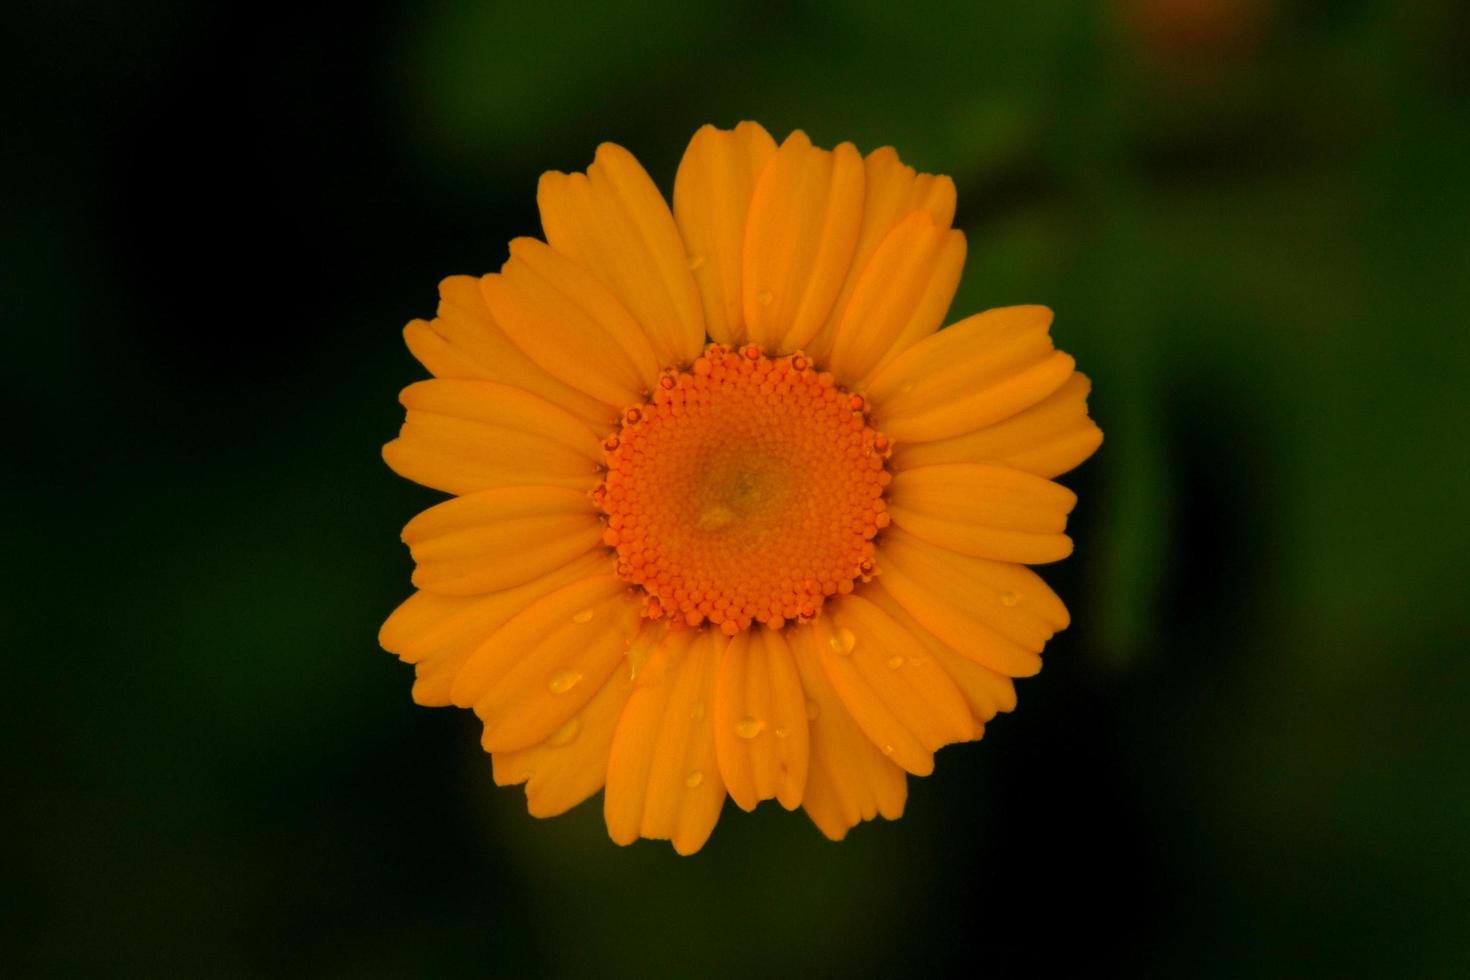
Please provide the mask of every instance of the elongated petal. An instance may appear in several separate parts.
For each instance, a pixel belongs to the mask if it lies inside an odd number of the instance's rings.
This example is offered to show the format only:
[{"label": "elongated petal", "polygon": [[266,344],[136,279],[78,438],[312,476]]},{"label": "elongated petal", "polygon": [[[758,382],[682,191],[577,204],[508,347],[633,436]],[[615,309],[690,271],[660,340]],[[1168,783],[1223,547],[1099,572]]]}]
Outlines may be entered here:
[{"label": "elongated petal", "polygon": [[660,366],[645,331],[601,282],[577,264],[536,239],[520,238],[511,242],[510,257],[499,275],[485,276],[481,285],[489,308],[513,342],[549,374],[607,404],[620,408],[640,401],[657,379]]},{"label": "elongated petal", "polygon": [[404,330],[405,341],[413,354],[432,374],[438,378],[488,381],[520,388],[539,396],[583,420],[597,431],[604,431],[617,421],[617,412],[570,385],[549,374],[512,343],[490,313],[483,296],[480,278],[456,275],[441,281],[438,315],[431,321],[414,320]]},{"label": "elongated petal", "polygon": [[714,732],[720,769],[732,800],[749,812],[762,800],[775,798],[788,810],[799,806],[807,776],[808,748],[805,700],[787,639],[781,630],[743,631],[732,639],[722,658],[715,702]]},{"label": "elongated petal", "polygon": [[1070,621],[1062,603],[1036,574],[1023,566],[962,555],[917,539],[894,527],[885,536],[878,555],[883,587],[920,623],[956,651],[1010,677],[1030,676],[1041,669],[1040,652],[1047,640]]},{"label": "elongated petal", "polygon": [[938,329],[945,318],[960,280],[965,254],[964,234],[936,223],[928,211],[914,211],[889,234],[871,258],[857,283],[833,339],[828,365],[840,381],[861,391],[869,377],[895,356]]},{"label": "elongated petal", "polygon": [[898,471],[889,487],[888,510],[895,525],[934,545],[977,557],[1013,562],[1036,563],[1060,560],[1071,553],[1072,543],[1064,533],[1067,517],[1077,502],[1074,493],[1055,483],[996,464],[942,464]]},{"label": "elongated petal", "polygon": [[804,132],[792,132],[763,170],[753,196],[744,245],[742,293],[748,340],[766,350],[783,354],[802,347],[819,331],[849,270],[861,221],[864,177],[861,159],[852,144],[844,143],[831,152],[813,147]]},{"label": "elongated petal", "polygon": [[666,632],[663,625],[644,621],[631,641],[628,653],[629,670],[619,665],[580,711],[539,744],[514,752],[493,752],[494,779],[499,786],[524,782],[530,814],[547,818],[566,811],[604,787],[612,738],[635,681],[632,664],[645,662],[650,652],[661,643]]},{"label": "elongated petal", "polygon": [[411,596],[391,614],[379,632],[380,646],[416,666],[417,679],[412,693],[416,702],[430,706],[451,705],[450,689],[470,654],[525,607],[572,582],[600,573],[613,576],[612,560],[594,551],[528,583],[488,595],[472,597],[449,597],[421,591]]},{"label": "elongated petal", "polygon": [[643,168],[626,149],[604,142],[585,174],[546,173],[537,190],[544,232],[552,248],[586,268],[604,283],[645,330],[659,363],[666,366],[691,362],[702,348],[705,332],[703,310],[683,243],[668,206]]},{"label": "elongated petal", "polygon": [[[626,585],[615,576],[597,575],[571,583],[525,607],[477,647],[466,660],[450,693],[455,704],[464,708],[476,705],[519,665],[531,660],[562,658],[568,662],[555,666],[548,674],[564,671],[565,686],[569,689],[581,686],[579,682],[600,669],[600,663],[585,669],[573,661],[582,654],[582,647],[594,644],[609,632],[609,604],[622,598]],[[631,631],[621,631],[619,639],[625,643]]]},{"label": "elongated petal", "polygon": [[865,188],[862,222],[849,271],[825,324],[808,346],[808,352],[822,364],[829,361],[837,328],[846,313],[849,302],[873,255],[899,224],[915,212],[927,212],[937,227],[949,228],[957,206],[954,182],[947,176],[920,173],[903,164],[892,147],[882,147],[864,158]]},{"label": "elongated petal", "polygon": [[[597,585],[576,583],[547,598],[534,613],[529,609],[507,625],[470,659],[464,673],[500,671],[473,705],[485,726],[483,744],[488,751],[513,751],[529,747],[551,736],[573,718],[623,662],[640,623],[639,606],[625,595],[619,580],[608,583],[595,581]],[[573,613],[565,610],[582,603]]]},{"label": "elongated petal", "polygon": [[640,674],[617,727],[611,747],[605,796],[605,817],[610,837],[623,846],[640,837],[671,840],[679,854],[689,854],[701,849],[717,821],[726,795],[718,766],[712,722],[712,710],[724,637],[716,631],[681,631],[655,650]]},{"label": "elongated petal", "polygon": [[904,771],[878,749],[853,719],[822,668],[814,629],[799,629],[792,636],[793,654],[808,702],[807,707],[810,757],[807,782],[802,806],[821,832],[832,840],[842,840],[852,826],[880,815],[891,820],[901,817],[906,799],[906,781]]},{"label": "elongated petal", "polygon": [[873,400],[877,425],[896,443],[929,441],[948,438],[992,425],[1035,405],[1060,388],[1073,373],[1073,358],[1054,350],[1048,332],[1052,314],[1045,307],[1003,308],[969,317],[908,348],[875,375],[866,390]]},{"label": "elongated petal", "polygon": [[815,647],[826,675],[857,724],[882,752],[911,773],[926,776],[933,768],[932,753],[944,745],[969,739],[973,734],[970,712],[959,691],[918,639],[907,632],[878,607],[854,594],[829,603],[830,612],[813,625]]},{"label": "elongated petal", "polygon": [[702,299],[707,331],[712,340],[733,346],[746,342],[746,330],[742,296],[743,254],[747,220],[757,180],[776,151],[775,142],[763,127],[753,122],[743,122],[728,132],[706,124],[692,139],[679,166],[674,188],[674,213]]},{"label": "elongated petal", "polygon": [[541,485],[590,490],[598,483],[601,448],[598,436],[580,420],[548,402],[521,389],[485,382],[457,380],[433,380],[410,385],[399,397],[409,412],[399,437],[384,447],[383,457],[396,472],[416,482],[454,494],[465,494],[497,486]]},{"label": "elongated petal", "polygon": [[499,487],[448,500],[423,512],[405,527],[403,535],[417,565],[412,581],[418,588],[450,595],[474,595],[509,588],[544,574],[599,546],[603,528],[586,494],[560,487]]},{"label": "elongated petal", "polygon": [[853,262],[854,275],[860,275],[866,262],[892,230],[914,211],[926,211],[938,226],[949,227],[953,221],[957,200],[955,185],[949,176],[921,173],[903,163],[893,147],[880,147],[864,158],[865,183],[864,218]]},{"label": "elongated petal", "polygon": [[493,774],[497,785],[525,784],[529,812],[534,816],[547,817],[558,815],[588,798],[604,785],[612,736],[633,684],[630,671],[619,669],[613,672],[582,709],[575,714],[549,737],[536,745],[518,751],[493,753]]},{"label": "elongated petal", "polygon": [[919,639],[949,675],[968,703],[977,725],[975,738],[981,737],[985,723],[991,720],[997,712],[1010,712],[1017,704],[1015,686],[1012,679],[958,653],[921,625],[885,590],[881,578],[864,591],[864,597],[885,612],[907,632]]},{"label": "elongated petal", "polygon": [[1046,478],[1053,478],[1070,470],[1089,457],[1102,442],[1103,434],[1088,416],[1086,400],[1091,384],[1085,375],[1075,371],[1060,388],[1042,401],[1002,422],[939,441],[902,444],[895,449],[890,464],[896,470],[936,464],[993,461]]}]

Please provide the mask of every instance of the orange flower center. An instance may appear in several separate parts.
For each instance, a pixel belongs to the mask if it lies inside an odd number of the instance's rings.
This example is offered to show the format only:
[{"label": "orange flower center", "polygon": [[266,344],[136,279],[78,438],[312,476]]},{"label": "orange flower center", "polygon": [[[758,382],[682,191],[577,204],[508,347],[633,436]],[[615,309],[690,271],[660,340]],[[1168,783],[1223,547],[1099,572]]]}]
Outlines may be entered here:
[{"label": "orange flower center", "polygon": [[890,448],[886,438],[867,424],[865,400],[836,387],[830,374],[817,372],[803,354],[771,359],[752,346],[737,352],[713,344],[686,371],[666,372],[646,404],[628,410],[618,431],[605,440],[606,480],[592,495],[606,516],[605,543],[616,549],[619,575],[644,590],[646,614],[697,626],[709,621],[732,635],[758,621],[776,629],[787,620],[814,618],[826,597],[852,591],[854,580],[874,575],[874,535],[890,521],[881,495],[890,478],[884,467]]}]

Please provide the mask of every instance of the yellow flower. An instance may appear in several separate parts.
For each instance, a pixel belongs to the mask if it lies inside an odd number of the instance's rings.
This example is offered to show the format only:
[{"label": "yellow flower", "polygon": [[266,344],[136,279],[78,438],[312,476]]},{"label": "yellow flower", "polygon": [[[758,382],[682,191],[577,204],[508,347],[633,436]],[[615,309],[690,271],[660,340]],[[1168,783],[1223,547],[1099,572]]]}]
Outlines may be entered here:
[{"label": "yellow flower", "polygon": [[907,774],[928,775],[938,747],[980,738],[987,720],[1016,704],[1012,679],[1037,673],[1043,644],[1069,621],[1063,603],[1025,564],[1056,561],[1072,551],[1064,527],[1076,497],[1050,479],[1081,463],[1102,441],[1086,410],[1087,381],[1049,339],[1050,310],[1033,306],[990,310],[938,331],[959,281],[966,243],[952,224],[956,194],[949,178],[914,172],[888,147],[863,157],[848,143],[823,151],[797,131],[780,144],[748,121],[728,132],[705,126],[692,139],[677,173],[672,210],[628,151],[604,143],[585,174],[546,173],[537,192],[546,240],[516,239],[499,274],[445,279],[436,319],[407,325],[407,346],[435,377],[405,389],[406,422],[383,456],[402,476],[453,495],[406,525],[418,590],[383,625],[382,646],[417,666],[416,701],[475,709],[498,784],[525,783],[531,814],[555,816],[604,788],[606,825],[614,842],[666,838],[683,854],[704,845],[728,796],[748,811],[767,798],[805,811],[825,835],[839,840],[859,821],[902,814]]}]

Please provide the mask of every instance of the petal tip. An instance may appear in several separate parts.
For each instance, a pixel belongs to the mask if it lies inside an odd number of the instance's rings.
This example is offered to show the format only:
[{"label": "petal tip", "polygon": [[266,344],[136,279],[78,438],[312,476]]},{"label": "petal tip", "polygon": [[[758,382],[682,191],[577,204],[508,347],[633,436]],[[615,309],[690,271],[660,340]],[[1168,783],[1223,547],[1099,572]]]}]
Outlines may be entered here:
[{"label": "petal tip", "polygon": [[801,149],[810,149],[812,146],[812,141],[804,130],[796,129],[791,131],[781,143],[780,148],[784,150],[788,145]]},{"label": "petal tip", "polygon": [[733,129],[732,132],[739,134],[748,134],[769,139],[769,132],[763,125],[754,120],[740,120]]}]

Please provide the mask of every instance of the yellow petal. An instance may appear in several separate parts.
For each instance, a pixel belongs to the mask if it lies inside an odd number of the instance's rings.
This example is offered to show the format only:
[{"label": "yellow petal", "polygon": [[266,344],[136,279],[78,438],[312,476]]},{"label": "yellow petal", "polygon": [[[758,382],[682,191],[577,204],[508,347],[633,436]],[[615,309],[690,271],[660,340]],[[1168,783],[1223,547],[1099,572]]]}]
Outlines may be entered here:
[{"label": "yellow petal", "polygon": [[954,182],[948,176],[920,173],[903,163],[893,147],[881,147],[865,157],[865,193],[863,222],[853,261],[854,279],[862,273],[866,263],[893,229],[915,211],[926,211],[938,226],[949,227],[953,221],[957,200]]},{"label": "yellow petal", "polygon": [[722,658],[714,707],[714,729],[719,766],[731,798],[745,810],[752,810],[760,800],[775,798],[788,810],[799,806],[807,776],[808,748],[805,700],[786,637],[779,630],[744,630],[732,639]]},{"label": "yellow petal", "polygon": [[1071,553],[1073,543],[1064,533],[1067,517],[1077,502],[1075,494],[1057,484],[998,464],[943,464],[901,470],[895,473],[888,494],[888,512],[896,525],[931,544],[981,558],[1028,563],[1057,561]]},{"label": "yellow petal", "polygon": [[902,163],[893,147],[883,147],[869,154],[864,160],[865,188],[862,222],[850,269],[824,327],[808,345],[808,352],[821,363],[828,362],[838,325],[845,315],[848,304],[873,255],[899,224],[916,211],[928,212],[937,227],[948,228],[953,220],[956,204],[955,187],[950,177],[919,173]]},{"label": "yellow petal", "polygon": [[1067,472],[1089,457],[1102,442],[1103,434],[1088,416],[1086,399],[1091,387],[1087,376],[1075,371],[1060,388],[1042,401],[1002,422],[943,440],[899,445],[894,451],[890,465],[897,470],[934,464],[993,461],[1046,478],[1052,478]]},{"label": "yellow petal", "polygon": [[644,330],[596,277],[536,239],[518,238],[510,244],[510,257],[499,275],[488,275],[481,282],[487,305],[512,341],[547,373],[605,403],[620,408],[639,402],[656,381],[661,367]]},{"label": "yellow petal", "polygon": [[841,840],[853,825],[880,815],[892,821],[902,815],[906,798],[906,781],[904,771],[880,751],[854,721],[822,668],[813,629],[798,629],[791,639],[793,655],[808,702],[809,754],[808,776],[802,805],[814,823],[830,839]]},{"label": "yellow petal", "polygon": [[890,528],[877,550],[883,588],[928,630],[956,651],[1009,677],[1030,676],[1041,669],[1040,651],[1053,634],[1068,624],[1066,608],[1040,578],[1024,566],[961,555],[917,539],[898,528]]},{"label": "yellow petal", "polygon": [[404,528],[403,536],[417,565],[412,579],[417,588],[449,595],[473,595],[506,589],[542,575],[592,550],[599,544],[603,528],[586,494],[559,487],[499,487],[448,500],[421,513]]},{"label": "yellow petal", "polygon": [[598,432],[607,430],[617,422],[617,411],[549,375],[512,343],[488,310],[478,277],[454,276],[441,281],[438,314],[432,321],[414,320],[404,330],[405,341],[413,354],[432,374],[439,378],[489,381],[526,389],[589,423]]},{"label": "yellow petal", "polygon": [[598,483],[602,452],[599,438],[585,423],[552,404],[521,389],[485,382],[461,380],[433,380],[410,385],[399,397],[409,412],[399,437],[383,448],[384,458],[395,472],[418,483],[454,494],[466,494],[496,486],[549,485],[590,491]]},{"label": "yellow petal", "polygon": [[609,750],[614,730],[632,687],[632,678],[627,670],[614,671],[583,708],[547,739],[525,750],[493,753],[493,771],[495,782],[501,786],[524,783],[530,814],[540,817],[548,817],[560,814],[588,798],[603,786],[606,776]]},{"label": "yellow petal", "polygon": [[611,143],[603,143],[585,174],[546,173],[538,186],[538,200],[546,239],[554,249],[586,268],[603,282],[645,330],[661,365],[689,364],[703,348],[705,329],[701,300],[689,268],[689,261],[669,208],[645,171],[628,151]]},{"label": "yellow petal", "polygon": [[936,223],[927,211],[914,211],[885,238],[860,276],[832,340],[828,366],[841,382],[860,391],[873,373],[899,353],[936,331],[944,320],[959,283],[965,256],[964,234]]},{"label": "yellow petal", "polygon": [[745,342],[746,336],[741,286],[744,242],[749,211],[757,180],[776,150],[774,141],[761,125],[744,121],[728,132],[706,124],[696,133],[685,152],[677,174],[674,189],[674,213],[703,302],[707,332],[714,341],[734,346]]},{"label": "yellow petal", "polygon": [[431,706],[451,705],[450,690],[468,656],[523,608],[566,585],[599,572],[613,575],[612,561],[603,554],[590,553],[533,581],[491,595],[471,597],[449,597],[418,591],[395,610],[380,629],[379,641],[383,648],[416,665],[417,680],[412,692],[416,702]]},{"label": "yellow petal", "polygon": [[865,589],[863,596],[891,617],[906,631],[919,639],[949,675],[968,703],[976,721],[975,738],[982,737],[984,724],[1000,712],[1008,712],[1014,709],[1017,700],[1014,681],[1010,678],[959,654],[918,623],[884,588],[881,576]]},{"label": "yellow petal", "polygon": [[639,677],[614,734],[610,754],[605,795],[605,818],[611,839],[624,846],[640,837],[671,840],[677,853],[690,854],[700,849],[714,828],[726,793],[718,766],[712,722],[712,710],[724,637],[719,632],[686,630],[673,634],[654,652]]},{"label": "yellow petal", "polygon": [[1052,313],[1042,306],[1000,308],[967,318],[915,344],[884,366],[866,387],[874,407],[875,424],[896,444],[949,438],[1000,422],[1038,403],[1061,387],[1073,372],[1073,358],[1054,350],[1048,332]]},{"label": "yellow petal", "polygon": [[606,580],[593,580],[598,586],[584,588],[577,582],[546,600],[536,614],[512,620],[466,664],[466,675],[495,659],[503,673],[491,681],[473,707],[485,726],[482,743],[488,752],[513,751],[533,746],[565,726],[623,663],[641,621],[641,609],[619,588],[607,595]]},{"label": "yellow petal", "polygon": [[864,178],[862,161],[852,144],[843,142],[833,152],[814,148],[803,132],[793,132],[772,157],[758,181],[752,199],[743,252],[742,298],[749,341],[769,351],[786,353],[803,347],[822,326],[848,272],[861,221]]},{"label": "yellow petal", "polygon": [[[462,707],[477,706],[516,670],[529,664],[545,670],[541,683],[551,686],[553,675],[561,674],[558,686],[565,686],[568,692],[581,687],[580,680],[592,679],[594,686],[611,671],[611,664],[620,655],[633,631],[616,612],[616,603],[635,608],[637,604],[626,600],[625,584],[614,575],[600,574],[570,583],[523,608],[472,652],[465,662],[450,692],[455,704]],[[523,687],[531,686],[524,676],[517,675],[516,680]],[[583,687],[578,696],[589,693]],[[497,748],[525,747],[501,745]]]},{"label": "yellow petal", "polygon": [[951,680],[919,641],[873,603],[852,594],[830,603],[828,613],[812,625],[813,643],[827,677],[857,724],[882,752],[911,773],[924,776],[933,770],[932,753],[942,746],[973,737],[971,712]]}]

